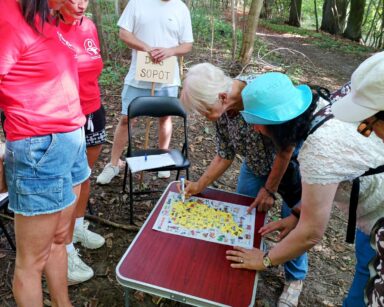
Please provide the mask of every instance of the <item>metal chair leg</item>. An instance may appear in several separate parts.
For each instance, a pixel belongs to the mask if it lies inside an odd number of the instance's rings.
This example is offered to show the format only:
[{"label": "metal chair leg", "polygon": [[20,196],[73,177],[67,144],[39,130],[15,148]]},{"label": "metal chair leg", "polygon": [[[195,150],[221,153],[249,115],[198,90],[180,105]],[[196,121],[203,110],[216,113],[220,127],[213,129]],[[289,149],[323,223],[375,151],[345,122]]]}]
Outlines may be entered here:
[{"label": "metal chair leg", "polygon": [[11,237],[8,232],[5,226],[1,220],[0,221],[0,227],[3,231],[3,232],[7,239],[9,244],[14,252],[15,250],[16,252],[16,248]]},{"label": "metal chair leg", "polygon": [[126,183],[127,177],[128,167],[128,163],[126,163],[125,168],[124,174],[123,187],[123,192],[126,192]]},{"label": "metal chair leg", "polygon": [[87,206],[88,210],[90,214],[90,215],[94,215],[94,211],[92,206],[89,200],[88,199]]},{"label": "metal chair leg", "polygon": [[129,169],[129,196],[130,214],[130,224],[132,225],[134,224],[133,219],[133,177],[131,171]]},{"label": "metal chair leg", "polygon": [[186,168],[186,179],[189,180],[189,168]]}]

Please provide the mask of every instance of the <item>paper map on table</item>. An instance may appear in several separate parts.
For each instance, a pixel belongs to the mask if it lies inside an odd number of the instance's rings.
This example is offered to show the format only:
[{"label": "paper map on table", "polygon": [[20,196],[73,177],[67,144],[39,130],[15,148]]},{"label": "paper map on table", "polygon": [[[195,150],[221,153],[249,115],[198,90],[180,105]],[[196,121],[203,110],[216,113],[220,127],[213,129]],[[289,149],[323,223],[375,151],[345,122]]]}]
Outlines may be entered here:
[{"label": "paper map on table", "polygon": [[255,224],[255,210],[250,214],[246,214],[247,207],[230,203],[196,197],[191,197],[182,203],[180,193],[169,192],[162,209],[152,229],[163,232],[227,245],[238,246],[249,248],[253,247]]}]

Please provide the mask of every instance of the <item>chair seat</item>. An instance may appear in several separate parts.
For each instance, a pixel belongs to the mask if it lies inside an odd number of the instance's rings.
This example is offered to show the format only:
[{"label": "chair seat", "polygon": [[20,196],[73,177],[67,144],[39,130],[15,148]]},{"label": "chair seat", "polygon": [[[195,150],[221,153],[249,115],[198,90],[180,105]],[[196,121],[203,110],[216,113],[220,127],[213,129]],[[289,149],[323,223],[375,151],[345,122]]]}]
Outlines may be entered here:
[{"label": "chair seat", "polygon": [[179,150],[173,149],[168,150],[162,149],[148,149],[144,150],[138,150],[134,151],[131,153],[131,157],[156,155],[163,154],[167,153],[171,155],[172,159],[175,161],[175,165],[165,166],[167,167],[156,168],[149,170],[145,170],[148,171],[154,171],[171,170],[169,171],[175,170],[179,170],[186,169],[190,166],[190,162]]}]

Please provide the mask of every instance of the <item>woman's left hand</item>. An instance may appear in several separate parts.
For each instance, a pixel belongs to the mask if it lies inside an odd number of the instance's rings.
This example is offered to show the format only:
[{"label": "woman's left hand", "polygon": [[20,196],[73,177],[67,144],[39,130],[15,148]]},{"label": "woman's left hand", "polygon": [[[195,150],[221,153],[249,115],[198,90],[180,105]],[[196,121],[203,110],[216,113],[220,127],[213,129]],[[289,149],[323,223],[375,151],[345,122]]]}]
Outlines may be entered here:
[{"label": "woman's left hand", "polygon": [[258,194],[256,198],[247,210],[248,214],[249,213],[253,210],[252,209],[257,207],[257,211],[262,212],[268,212],[273,206],[275,202],[275,200],[271,194],[269,193],[263,188],[261,188],[258,193]]},{"label": "woman's left hand", "polygon": [[260,271],[265,270],[263,263],[263,259],[264,253],[259,249],[255,248],[247,249],[240,247],[235,246],[233,250],[226,250],[226,259],[233,262],[231,265],[232,268],[247,269]]}]

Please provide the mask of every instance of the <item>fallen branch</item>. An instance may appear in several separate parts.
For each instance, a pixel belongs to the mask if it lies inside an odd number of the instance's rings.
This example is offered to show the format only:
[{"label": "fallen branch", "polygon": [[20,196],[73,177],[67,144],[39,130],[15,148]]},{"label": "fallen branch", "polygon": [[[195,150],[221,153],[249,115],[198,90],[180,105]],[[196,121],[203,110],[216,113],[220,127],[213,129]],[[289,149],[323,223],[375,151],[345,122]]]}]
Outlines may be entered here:
[{"label": "fallen branch", "polygon": [[9,220],[14,221],[14,218],[8,215],[4,214],[1,214],[0,212],[0,218],[8,219]]},{"label": "fallen branch", "polygon": [[139,226],[133,225],[127,225],[114,222],[111,221],[94,215],[86,215],[85,218],[89,220],[103,224],[117,228],[123,229],[129,231],[137,231],[141,228]]}]

